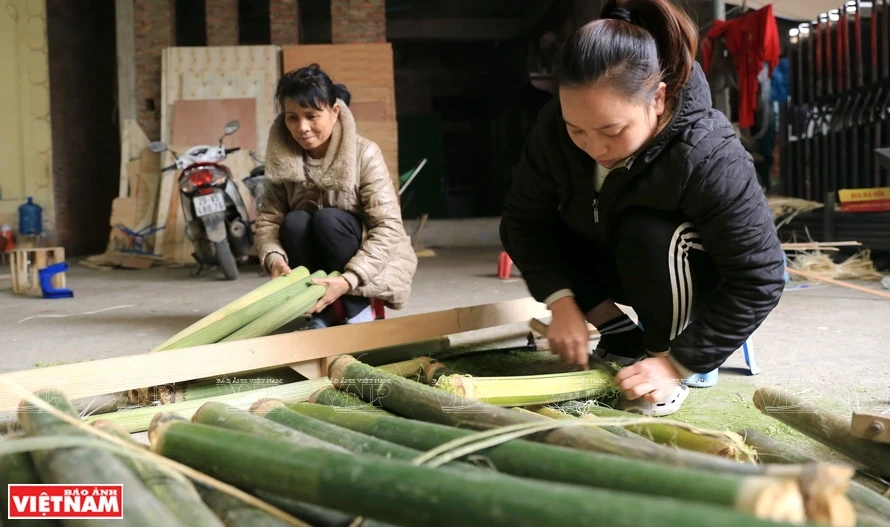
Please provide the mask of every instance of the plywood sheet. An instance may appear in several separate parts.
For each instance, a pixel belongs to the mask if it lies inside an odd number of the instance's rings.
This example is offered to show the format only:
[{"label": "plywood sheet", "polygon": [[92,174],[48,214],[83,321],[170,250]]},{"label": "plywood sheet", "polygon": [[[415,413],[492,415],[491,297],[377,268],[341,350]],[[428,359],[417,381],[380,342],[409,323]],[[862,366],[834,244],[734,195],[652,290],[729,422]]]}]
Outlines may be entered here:
[{"label": "plywood sheet", "polygon": [[224,138],[223,145],[228,148],[237,147],[255,152],[257,143],[256,98],[240,98],[235,99],[185,100],[175,101],[173,107],[173,125],[172,142],[181,145],[192,145],[205,144],[216,145],[223,134],[226,123],[233,120],[239,121],[240,127],[235,133]]},{"label": "plywood sheet", "polygon": [[398,189],[398,129],[396,121],[356,121],[357,132],[361,135],[375,142],[380,148],[384,156],[387,166],[396,189]]},{"label": "plywood sheet", "polygon": [[394,83],[393,51],[390,43],[357,43],[355,44],[328,44],[285,46],[282,49],[284,71],[286,72],[316,63],[331,77],[334,82],[343,84],[355,95],[361,91],[358,87],[392,87]]}]

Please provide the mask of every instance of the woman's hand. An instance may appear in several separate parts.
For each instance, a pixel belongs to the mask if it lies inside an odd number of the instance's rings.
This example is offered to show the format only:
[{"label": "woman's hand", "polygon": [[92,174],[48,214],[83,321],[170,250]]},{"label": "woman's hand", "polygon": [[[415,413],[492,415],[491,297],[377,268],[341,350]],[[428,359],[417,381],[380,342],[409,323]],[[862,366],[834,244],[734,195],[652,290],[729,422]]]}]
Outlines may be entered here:
[{"label": "woman's hand", "polygon": [[317,285],[322,285],[327,287],[324,296],[307,312],[311,314],[318,313],[341,297],[350,290],[350,284],[341,276],[330,278],[313,279],[312,282]]},{"label": "woman's hand", "polygon": [[628,400],[634,400],[640,398],[649,403],[656,403],[670,396],[682,377],[668,357],[650,357],[620,370],[614,379]]},{"label": "woman's hand", "polygon": [[590,335],[586,319],[578,307],[573,297],[565,297],[551,304],[552,319],[547,336],[551,349],[551,353],[558,354],[565,363],[580,365],[584,370],[588,369],[589,357],[589,347]]},{"label": "woman's hand", "polygon": [[276,278],[282,275],[287,275],[291,273],[291,269],[281,256],[276,253],[271,253],[271,263],[267,266],[272,279]]}]

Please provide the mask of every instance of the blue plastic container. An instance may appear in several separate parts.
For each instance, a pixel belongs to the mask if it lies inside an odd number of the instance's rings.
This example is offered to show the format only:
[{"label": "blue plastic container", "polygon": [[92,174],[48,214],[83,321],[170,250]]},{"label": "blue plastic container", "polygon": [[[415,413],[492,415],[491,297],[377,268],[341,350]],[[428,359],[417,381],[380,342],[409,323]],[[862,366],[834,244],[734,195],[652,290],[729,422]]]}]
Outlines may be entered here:
[{"label": "blue plastic container", "polygon": [[19,207],[19,233],[23,235],[39,235],[42,231],[42,208],[38,205],[34,203],[32,197],[29,197],[26,203]]}]

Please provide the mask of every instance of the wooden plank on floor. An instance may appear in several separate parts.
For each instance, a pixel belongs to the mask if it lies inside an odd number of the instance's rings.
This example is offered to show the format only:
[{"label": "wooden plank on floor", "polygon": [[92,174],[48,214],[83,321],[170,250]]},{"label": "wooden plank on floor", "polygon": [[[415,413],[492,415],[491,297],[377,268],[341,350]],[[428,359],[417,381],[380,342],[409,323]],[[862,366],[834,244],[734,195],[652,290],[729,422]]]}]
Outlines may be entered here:
[{"label": "wooden plank on floor", "polygon": [[[528,298],[503,302],[465,307],[311,331],[289,333],[239,341],[75,363],[3,374],[0,378],[16,383],[33,392],[52,388],[62,391],[69,399],[76,399],[251,370],[305,362],[338,355],[393,346],[485,328],[526,321],[534,317],[547,317],[549,312],[544,305]],[[21,398],[0,382],[0,412],[15,409]]]}]

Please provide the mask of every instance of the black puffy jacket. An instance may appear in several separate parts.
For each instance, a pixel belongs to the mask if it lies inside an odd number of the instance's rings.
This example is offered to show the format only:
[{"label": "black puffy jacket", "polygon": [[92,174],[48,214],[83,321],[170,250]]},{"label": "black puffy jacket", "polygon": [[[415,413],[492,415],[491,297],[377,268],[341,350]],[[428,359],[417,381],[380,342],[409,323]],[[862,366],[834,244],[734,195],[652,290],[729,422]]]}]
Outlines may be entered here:
[{"label": "black puffy jacket", "polygon": [[679,107],[666,127],[622,168],[611,171],[598,196],[594,188],[595,161],[572,143],[563,122],[557,97],[543,108],[525,147],[504,206],[500,230],[503,245],[521,271],[532,296],[539,301],[571,285],[560,264],[552,232],[566,225],[589,239],[610,243],[615,221],[622,211],[632,206],[664,211],[678,211],[696,226],[706,250],[719,269],[723,283],[708,309],[671,343],[671,354],[683,365],[697,373],[712,371],[740,347],[779,302],[784,286],[783,254],[768,204],[758,182],[751,157],[742,146],[726,117],[712,108],[710,89],[697,63],[680,97]]}]

